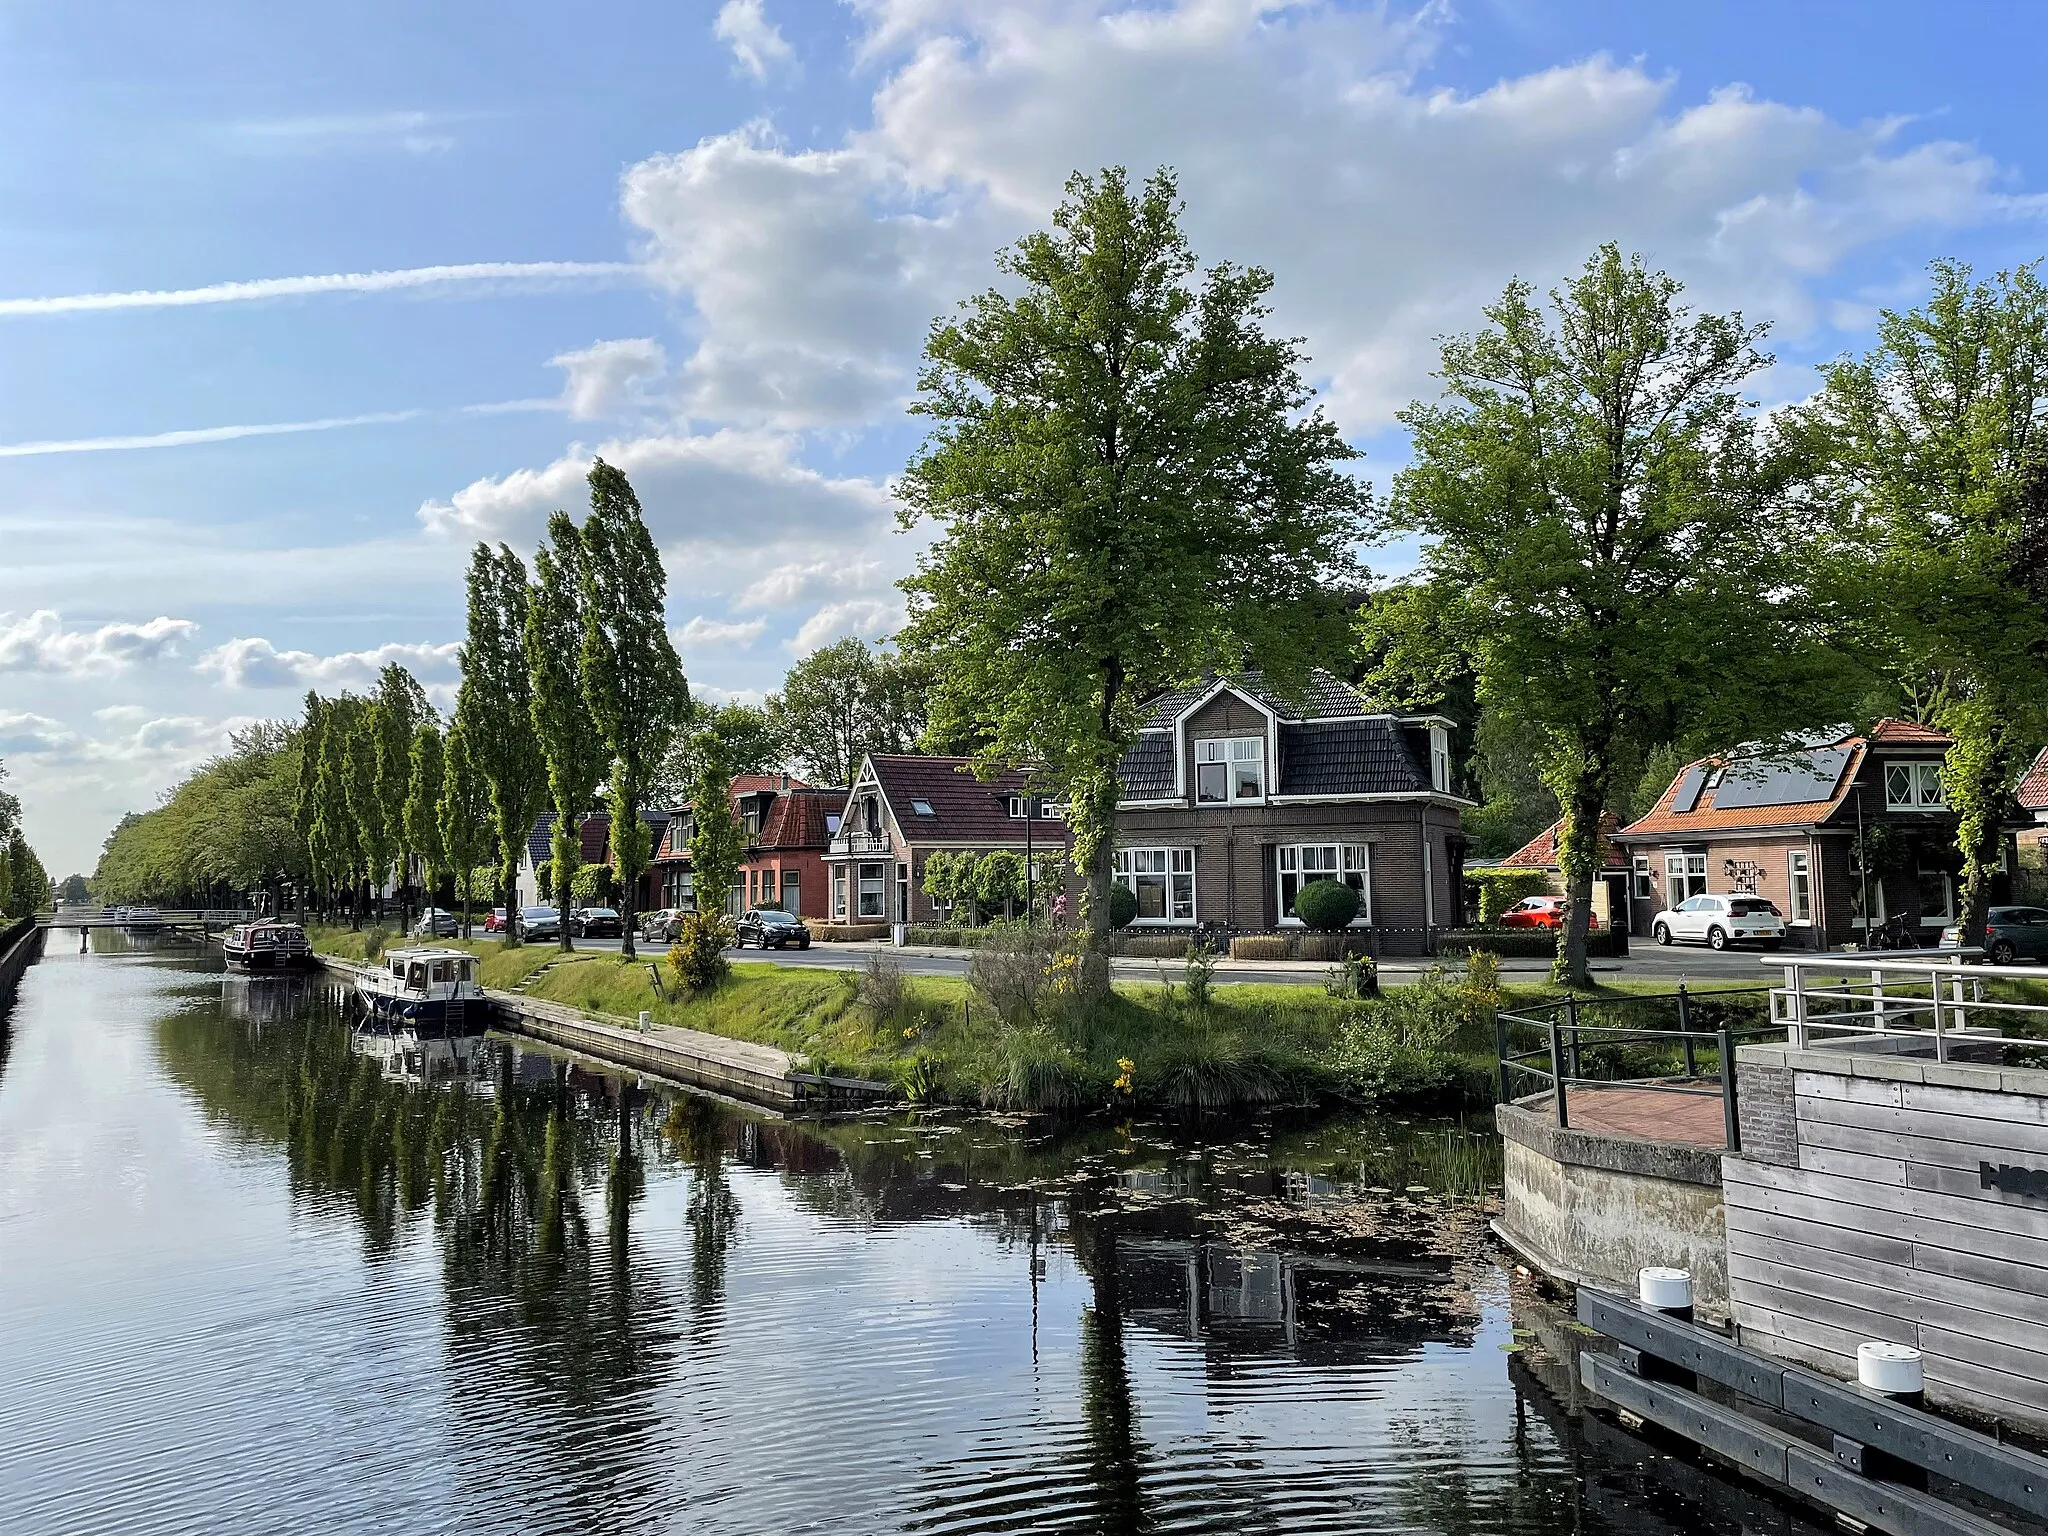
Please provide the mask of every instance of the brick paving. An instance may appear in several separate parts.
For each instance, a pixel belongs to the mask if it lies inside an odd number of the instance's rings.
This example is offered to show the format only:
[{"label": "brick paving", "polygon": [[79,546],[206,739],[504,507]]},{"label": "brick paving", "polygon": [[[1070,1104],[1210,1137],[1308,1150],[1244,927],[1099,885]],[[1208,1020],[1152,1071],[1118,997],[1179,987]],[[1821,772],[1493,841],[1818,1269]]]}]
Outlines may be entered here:
[{"label": "brick paving", "polygon": [[1720,1149],[1725,1144],[1724,1111],[1717,1084],[1705,1083],[1716,1090],[1712,1093],[1682,1094],[1635,1087],[1573,1085],[1568,1092],[1567,1107],[1571,1128]]}]

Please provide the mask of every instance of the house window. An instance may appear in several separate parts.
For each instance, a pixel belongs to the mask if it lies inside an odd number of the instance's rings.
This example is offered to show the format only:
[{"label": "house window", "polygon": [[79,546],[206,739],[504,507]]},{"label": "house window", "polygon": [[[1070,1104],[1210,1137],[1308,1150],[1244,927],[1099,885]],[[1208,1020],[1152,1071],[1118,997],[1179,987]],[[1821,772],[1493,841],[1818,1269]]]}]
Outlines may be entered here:
[{"label": "house window", "polygon": [[1633,860],[1634,896],[1636,900],[1646,902],[1654,900],[1656,891],[1654,871],[1648,855],[1634,855]]},{"label": "house window", "polygon": [[831,913],[834,921],[844,921],[847,913],[847,872],[845,866],[833,866],[831,874]]},{"label": "house window", "polygon": [[1196,743],[1197,801],[1203,803],[1257,800],[1264,798],[1264,740],[1261,736],[1202,740]]},{"label": "house window", "polygon": [[1917,875],[1917,883],[1921,926],[1944,926],[1954,920],[1955,881],[1949,871],[1938,869],[1920,869]]},{"label": "house window", "polygon": [[912,810],[914,815],[921,817],[933,817],[935,812],[928,799],[917,798],[912,800]]},{"label": "house window", "polygon": [[781,876],[781,905],[783,910],[793,915],[801,915],[801,881],[799,871],[792,869],[783,869]]},{"label": "house window", "polygon": [[1810,923],[1812,919],[1812,891],[1810,853],[1802,850],[1790,850],[1788,856],[1789,921],[1795,923]]},{"label": "house window", "polygon": [[858,866],[857,916],[864,920],[880,920],[886,918],[886,866],[880,863],[863,863]]},{"label": "house window", "polygon": [[1946,809],[1946,799],[1940,780],[1940,764],[1924,763],[1888,764],[1884,772],[1887,808],[1895,810]]},{"label": "house window", "polygon": [[909,866],[908,862],[897,862],[896,867],[896,921],[906,922],[910,920],[910,907]]},{"label": "house window", "polygon": [[1435,791],[1448,793],[1451,787],[1450,758],[1447,732],[1441,727],[1430,727],[1431,756],[1431,782]]},{"label": "house window", "polygon": [[761,808],[759,800],[750,796],[744,803],[744,808],[741,818],[743,831],[750,841],[759,835],[761,824]]},{"label": "house window", "polygon": [[[1853,926],[1868,929],[1880,926],[1887,920],[1882,877],[1876,874],[1866,876],[1852,863],[1850,885],[1850,904]],[[1871,911],[1866,915],[1864,904],[1866,882]]]},{"label": "house window", "polygon": [[690,871],[684,871],[675,879],[673,905],[680,911],[695,912],[694,877]]},{"label": "house window", "polygon": [[1138,901],[1137,923],[1193,922],[1195,918],[1194,850],[1190,848],[1118,849],[1113,856],[1112,879],[1131,890]]},{"label": "house window", "polygon": [[[1030,797],[1029,802],[1029,818],[1042,820],[1057,819],[1057,813],[1053,801],[1046,797]],[[1013,794],[1008,797],[1008,815],[1014,819],[1025,819],[1027,815],[1027,796]]]},{"label": "house window", "polygon": [[1294,900],[1302,886],[1319,879],[1332,879],[1352,887],[1360,895],[1360,906],[1353,925],[1370,923],[1369,848],[1364,844],[1315,844],[1311,845],[1283,845],[1276,850],[1278,885],[1278,910],[1282,923],[1296,923]]},{"label": "house window", "polygon": [[1690,897],[1705,894],[1707,890],[1707,854],[1702,851],[1674,851],[1666,853],[1666,906],[1674,909]]}]

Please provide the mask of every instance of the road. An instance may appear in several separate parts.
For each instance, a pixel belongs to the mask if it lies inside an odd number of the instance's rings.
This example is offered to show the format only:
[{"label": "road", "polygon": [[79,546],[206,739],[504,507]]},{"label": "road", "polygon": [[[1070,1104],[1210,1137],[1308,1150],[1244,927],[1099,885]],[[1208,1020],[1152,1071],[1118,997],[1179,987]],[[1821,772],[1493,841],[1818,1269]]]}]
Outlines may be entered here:
[{"label": "road", "polygon": [[[1770,984],[1782,975],[1766,963],[1773,957],[1756,951],[1716,951],[1678,946],[1662,949],[1646,942],[1635,945],[1627,958],[1593,961],[1592,970],[1599,981],[1656,981],[1675,986],[1677,981]],[[890,954],[907,974],[966,976],[972,951],[910,947],[898,950],[883,942],[817,943],[806,950],[728,951],[734,961],[762,961],[798,967],[858,968],[873,954]],[[1331,967],[1326,963],[1247,962],[1219,960],[1215,979],[1219,985],[1254,983],[1321,986]],[[1115,980],[1156,981],[1163,970],[1177,979],[1179,962],[1153,959],[1116,959],[1111,964]],[[1437,963],[1423,957],[1391,957],[1380,964],[1382,979],[1395,984],[1416,979]],[[1535,981],[1548,976],[1548,960],[1511,958],[1502,960],[1503,976],[1512,981]],[[615,952],[622,946],[616,939],[578,939],[578,949]],[[640,952],[657,957],[667,946],[640,940]]]}]

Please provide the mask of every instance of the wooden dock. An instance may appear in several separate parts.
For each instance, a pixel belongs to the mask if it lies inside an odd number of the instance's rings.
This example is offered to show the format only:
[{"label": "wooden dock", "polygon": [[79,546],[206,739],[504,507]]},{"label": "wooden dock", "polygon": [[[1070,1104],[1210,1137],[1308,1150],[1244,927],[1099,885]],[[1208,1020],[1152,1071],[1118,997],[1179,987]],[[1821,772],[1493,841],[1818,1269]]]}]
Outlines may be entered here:
[{"label": "wooden dock", "polygon": [[[821,1075],[800,1070],[798,1058],[778,1048],[664,1024],[653,1024],[643,1032],[637,1025],[512,992],[486,990],[494,1026],[635,1073],[792,1114],[857,1110],[900,1097],[893,1084]],[[325,955],[315,957],[326,970],[351,979],[368,966]]]}]

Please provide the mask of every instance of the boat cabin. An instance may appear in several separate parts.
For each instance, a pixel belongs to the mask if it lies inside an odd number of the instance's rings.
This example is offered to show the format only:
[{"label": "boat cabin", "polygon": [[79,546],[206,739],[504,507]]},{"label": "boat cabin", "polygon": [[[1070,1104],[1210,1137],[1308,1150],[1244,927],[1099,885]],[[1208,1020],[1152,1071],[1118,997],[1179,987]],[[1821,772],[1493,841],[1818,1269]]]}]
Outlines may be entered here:
[{"label": "boat cabin", "polygon": [[404,991],[437,996],[436,989],[460,983],[474,983],[477,961],[475,956],[459,951],[440,949],[406,949],[387,952],[389,975]]}]

